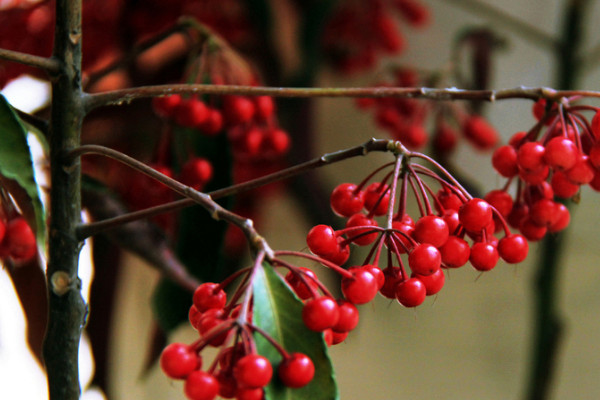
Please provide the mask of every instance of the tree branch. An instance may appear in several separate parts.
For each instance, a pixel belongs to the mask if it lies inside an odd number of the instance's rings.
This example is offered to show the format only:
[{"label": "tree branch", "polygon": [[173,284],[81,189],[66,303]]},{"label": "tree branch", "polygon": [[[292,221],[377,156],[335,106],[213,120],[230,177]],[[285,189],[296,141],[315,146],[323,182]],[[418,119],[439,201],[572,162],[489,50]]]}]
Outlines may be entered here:
[{"label": "tree branch", "polygon": [[14,62],[42,69],[43,70],[52,75],[57,74],[60,70],[60,63],[57,59],[37,56],[7,49],[0,49],[0,59]]},{"label": "tree branch", "polygon": [[265,87],[230,85],[194,84],[176,84],[166,85],[145,86],[99,93],[89,95],[84,99],[87,112],[99,107],[119,105],[140,99],[164,96],[175,94],[198,94],[262,96],[307,98],[320,97],[364,97],[381,98],[385,97],[408,98],[436,100],[440,101],[463,100],[492,101],[510,99],[526,99],[537,100],[543,98],[554,101],[564,97],[578,96],[583,97],[600,97],[600,91],[582,90],[557,90],[545,87],[521,87],[493,90],[469,90],[453,88],[430,88],[426,87],[414,88],[367,87],[349,88],[301,88],[279,87]]}]

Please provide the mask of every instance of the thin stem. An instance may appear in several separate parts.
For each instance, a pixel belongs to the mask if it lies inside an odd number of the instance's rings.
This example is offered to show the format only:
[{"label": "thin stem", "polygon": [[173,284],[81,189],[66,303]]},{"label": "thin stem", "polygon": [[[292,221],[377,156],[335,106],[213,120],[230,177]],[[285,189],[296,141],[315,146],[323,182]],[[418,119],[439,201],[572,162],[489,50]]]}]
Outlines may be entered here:
[{"label": "thin stem", "polygon": [[492,22],[503,28],[507,28],[513,33],[539,47],[544,47],[550,50],[556,50],[560,45],[558,40],[539,29],[535,26],[530,24],[526,21],[511,15],[494,6],[482,2],[478,0],[445,0],[461,7],[471,13],[488,19]]},{"label": "thin stem", "polygon": [[[363,156],[374,151],[382,152],[389,151],[394,151],[393,141],[382,139],[371,139],[363,144],[339,151],[327,154],[304,163],[252,180],[208,193],[212,200],[244,192],[264,185],[293,177],[314,169],[358,156]],[[174,211],[196,204],[194,200],[187,198],[181,200],[112,218],[83,225],[78,228],[78,238],[84,239],[114,227],[143,218],[154,216],[165,212]],[[90,153],[100,154],[104,147],[93,145],[84,145],[77,149],[77,152],[72,152],[70,156],[75,157]]]},{"label": "thin stem", "polygon": [[78,161],[81,154],[90,153],[98,154],[112,158],[125,164],[139,171],[160,182],[180,194],[192,200],[206,209],[212,216],[216,220],[223,219],[239,227],[244,233],[248,239],[252,247],[258,251],[264,251],[271,260],[273,252],[268,245],[262,236],[254,229],[252,220],[240,216],[224,208],[217,203],[208,195],[183,184],[178,181],[163,174],[143,163],[115,150],[101,146],[93,145],[85,145],[77,148],[68,153],[68,159],[72,161]]},{"label": "thin stem", "polygon": [[91,94],[87,96],[85,104],[88,111],[100,107],[125,104],[138,99],[150,98],[178,94],[229,95],[263,96],[305,98],[324,97],[365,97],[380,98],[384,97],[407,98],[415,98],[441,101],[458,100],[467,100],[490,101],[509,99],[526,99],[537,100],[542,98],[553,101],[557,101],[563,97],[577,96],[586,97],[600,97],[600,91],[582,90],[555,90],[551,88],[541,87],[535,88],[521,87],[493,90],[469,90],[453,88],[430,88],[426,87],[414,88],[380,87],[336,88],[261,87],[257,86],[229,85],[200,84],[174,84],[170,85],[162,85],[144,86]]},{"label": "thin stem", "polygon": [[6,49],[0,49],[0,59],[14,62],[22,64],[41,69],[52,75],[54,75],[60,72],[60,63],[58,59],[52,58],[42,57],[34,55]]}]

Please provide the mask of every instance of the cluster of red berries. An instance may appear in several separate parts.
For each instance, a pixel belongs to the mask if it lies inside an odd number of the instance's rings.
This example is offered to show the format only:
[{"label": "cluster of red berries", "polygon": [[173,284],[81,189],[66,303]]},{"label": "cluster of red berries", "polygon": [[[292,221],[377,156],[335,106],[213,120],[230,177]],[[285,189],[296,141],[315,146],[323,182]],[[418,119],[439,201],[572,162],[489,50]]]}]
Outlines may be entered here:
[{"label": "cluster of red berries", "polygon": [[323,39],[323,45],[334,66],[338,69],[347,73],[357,72],[374,67],[380,55],[394,55],[400,53],[405,47],[405,40],[393,15],[398,14],[405,21],[415,27],[423,27],[429,20],[429,10],[417,0],[358,0],[352,1],[340,2],[326,28]]},{"label": "cluster of red berries", "polygon": [[[161,369],[171,378],[185,380],[184,391],[187,397],[192,400],[213,400],[217,395],[226,398],[235,398],[239,400],[262,400],[264,395],[264,388],[273,379],[273,367],[267,357],[257,354],[252,334],[256,332],[266,337],[283,357],[276,370],[277,377],[283,385],[292,388],[299,388],[308,384],[314,376],[315,368],[311,359],[303,353],[288,353],[263,331],[253,326],[251,304],[237,302],[244,290],[249,290],[247,286],[241,286],[228,305],[226,294],[223,289],[223,284],[209,282],[201,285],[195,291],[189,314],[190,323],[200,333],[200,340],[190,345],[179,343],[172,343],[163,350],[160,361]],[[218,354],[206,372],[202,370],[202,359],[200,352],[207,346],[220,347]]]},{"label": "cluster of red berries", "polygon": [[[454,104],[448,104],[437,102],[425,102],[413,99],[399,98],[359,98],[356,103],[358,107],[364,110],[372,108],[377,126],[389,132],[392,138],[400,141],[409,148],[420,149],[430,141],[426,126],[429,115],[433,113],[433,131],[431,142],[433,148],[437,154],[449,154],[455,149],[461,132],[466,139],[476,148],[482,150],[488,150],[494,148],[499,139],[498,133],[482,116],[469,113]],[[428,79],[422,77],[414,69],[403,67],[394,68],[394,77],[393,81],[379,83],[377,87],[417,87],[427,83]]]},{"label": "cluster of red berries", "polygon": [[[497,148],[492,157],[492,163],[495,170],[508,180],[503,189],[490,192],[486,197],[508,221],[515,228],[519,230],[530,241],[540,240],[548,233],[554,233],[566,228],[570,221],[570,214],[566,206],[556,199],[568,199],[578,195],[581,186],[587,184],[596,191],[600,191],[600,114],[595,107],[576,105],[569,105],[568,101],[546,104],[546,100],[540,100],[533,106],[533,112],[538,122],[531,130],[514,134],[508,144]],[[590,122],[583,113],[587,111],[596,112]],[[514,197],[508,191],[513,182],[517,188]]]},{"label": "cluster of red berries", "polygon": [[[378,169],[359,184],[345,183],[336,187],[331,196],[331,207],[335,213],[347,219],[345,228],[337,231],[327,225],[317,225],[310,230],[307,236],[308,247],[314,254],[332,264],[341,265],[348,261],[351,244],[372,247],[362,266],[352,267],[346,271],[342,283],[342,291],[350,302],[360,304],[371,300],[378,291],[385,297],[396,299],[408,308],[422,304],[426,296],[438,293],[444,284],[444,269],[461,267],[469,261],[476,270],[485,271],[493,269],[500,258],[509,263],[517,263],[524,260],[528,252],[528,243],[523,235],[511,233],[501,213],[485,200],[471,197],[454,179],[445,172],[445,179],[424,166],[408,161],[415,157],[429,158],[421,154],[406,151],[395,163],[387,164]],[[413,219],[406,211],[406,204],[410,189],[413,193],[420,210],[419,218]],[[375,174],[393,165],[397,168],[380,180],[368,184]],[[387,247],[387,266],[383,269],[379,267],[380,252]],[[406,255],[411,274],[407,273],[401,255]],[[427,182],[431,181],[441,187],[436,193]],[[505,236],[498,240],[493,234],[501,230]],[[382,227],[377,220],[378,216],[386,216]],[[394,203],[399,198],[397,209]]]},{"label": "cluster of red berries", "polygon": [[285,131],[278,127],[275,116],[275,104],[272,97],[266,96],[251,97],[239,96],[226,96],[222,98],[219,105],[212,106],[195,96],[185,98],[179,95],[155,98],[153,102],[153,108],[156,114],[171,121],[180,126],[197,130],[204,135],[211,136],[217,135],[226,129],[236,160],[243,163],[260,160],[281,158],[288,150],[290,143],[289,137]]},{"label": "cluster of red berries", "polygon": [[0,219],[0,259],[5,259],[9,258],[17,262],[22,262],[30,260],[37,255],[37,242],[33,231],[23,216],[19,215],[15,215],[6,221]]}]

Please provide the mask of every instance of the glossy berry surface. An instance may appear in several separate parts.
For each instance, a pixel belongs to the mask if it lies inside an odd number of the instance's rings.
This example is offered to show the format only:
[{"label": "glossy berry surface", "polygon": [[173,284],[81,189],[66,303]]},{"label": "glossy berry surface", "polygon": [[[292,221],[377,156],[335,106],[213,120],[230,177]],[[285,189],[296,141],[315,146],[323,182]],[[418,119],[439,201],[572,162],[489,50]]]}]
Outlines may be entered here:
[{"label": "glossy berry surface", "polygon": [[361,211],[364,206],[364,192],[358,189],[356,184],[350,183],[344,183],[337,186],[333,191],[330,198],[330,204],[333,211],[339,215],[349,217]]},{"label": "glossy berry surface", "polygon": [[408,307],[415,307],[423,303],[426,297],[427,292],[425,284],[417,278],[410,278],[405,281],[399,283],[396,287],[396,298],[403,306]]},{"label": "glossy berry surface", "polygon": [[161,368],[166,375],[174,379],[182,379],[186,377],[195,370],[201,368],[201,359],[191,347],[182,343],[173,343],[169,345],[161,352],[160,363]]},{"label": "glossy berry surface", "polygon": [[193,400],[212,400],[216,398],[219,393],[219,384],[216,378],[212,375],[204,371],[196,370],[191,373],[187,378],[184,387],[184,391],[188,399]]},{"label": "glossy berry surface", "polygon": [[349,269],[353,277],[344,277],[341,282],[341,290],[347,300],[355,304],[364,304],[369,302],[376,296],[378,289],[378,283],[375,277],[366,269],[357,267]]},{"label": "glossy berry surface", "polygon": [[219,284],[211,282],[207,282],[200,285],[194,292],[193,299],[194,304],[199,312],[204,312],[210,309],[219,309],[224,307],[226,303],[226,293],[220,288]]},{"label": "glossy berry surface", "polygon": [[511,234],[501,239],[498,243],[498,252],[501,258],[508,263],[519,263],[523,261],[527,256],[529,248],[528,242],[523,235],[517,234]]},{"label": "glossy berry surface", "polygon": [[339,316],[338,304],[332,298],[325,296],[323,296],[307,301],[304,305],[302,312],[302,319],[307,328],[314,331],[320,332],[332,327],[338,322]]},{"label": "glossy berry surface", "polygon": [[292,388],[299,388],[308,384],[314,378],[315,368],[313,362],[309,357],[301,353],[293,353],[288,357],[283,360],[278,367],[277,372],[280,379],[285,386]]},{"label": "glossy berry surface", "polygon": [[266,386],[271,379],[273,372],[271,364],[265,357],[257,354],[250,354],[243,357],[236,362],[233,370],[233,374],[239,386],[247,388],[257,388]]}]

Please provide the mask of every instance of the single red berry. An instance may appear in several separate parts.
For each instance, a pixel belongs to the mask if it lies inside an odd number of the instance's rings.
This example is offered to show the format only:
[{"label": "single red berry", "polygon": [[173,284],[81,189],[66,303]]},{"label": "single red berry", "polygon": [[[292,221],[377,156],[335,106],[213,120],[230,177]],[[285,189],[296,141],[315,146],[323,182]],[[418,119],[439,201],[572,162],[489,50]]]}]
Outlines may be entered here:
[{"label": "single red berry", "polygon": [[482,117],[478,115],[472,115],[467,118],[463,127],[465,137],[475,145],[479,149],[485,150],[493,148],[499,140],[499,136],[495,129]]},{"label": "single red berry", "polygon": [[556,211],[556,207],[557,203],[549,199],[542,198],[534,203],[530,206],[530,213],[529,217],[533,223],[542,226],[549,226],[553,224],[555,219],[557,216]]},{"label": "single red berry", "polygon": [[447,241],[439,250],[441,255],[441,259],[444,266],[450,268],[457,268],[463,266],[469,260],[470,254],[470,247],[467,241],[457,236],[449,236]]},{"label": "single red berry", "polygon": [[549,175],[550,169],[548,165],[543,165],[540,169],[532,171],[521,169],[519,171],[519,177],[525,182],[531,185],[535,185],[542,184],[546,180]]},{"label": "single red berry", "polygon": [[416,278],[410,278],[406,280],[398,283],[396,287],[396,298],[403,306],[408,307],[415,307],[423,303],[426,297],[426,288],[423,282]]},{"label": "single red berry", "polygon": [[527,256],[529,247],[527,241],[524,236],[517,234],[511,234],[501,239],[498,243],[498,252],[501,258],[508,263],[518,263],[523,261]]},{"label": "single red berry", "polygon": [[443,218],[433,215],[428,215],[422,217],[416,222],[413,237],[417,242],[424,243],[428,243],[436,247],[440,247],[447,241],[449,234],[449,230],[447,225]]},{"label": "single red berry", "polygon": [[[458,211],[461,206],[462,206],[463,202],[458,195],[447,189],[442,188],[437,192],[436,197],[445,210],[452,209]],[[443,210],[437,210],[440,212]],[[435,204],[437,205],[437,201]]]},{"label": "single red berry", "polygon": [[280,379],[285,386],[293,388],[299,388],[308,384],[314,378],[315,368],[313,362],[307,355],[300,353],[292,353],[279,364],[277,372]]},{"label": "single red berry", "polygon": [[411,274],[411,278],[415,278],[421,281],[425,285],[426,291],[426,295],[429,296],[436,294],[441,290],[444,285],[445,281],[445,275],[443,269],[438,269],[434,274],[428,275]]},{"label": "single red berry", "polygon": [[184,385],[184,391],[189,400],[211,400],[215,399],[219,392],[219,384],[217,380],[213,375],[201,370],[196,370],[189,374]]},{"label": "single red berry", "polygon": [[34,257],[37,252],[36,238],[34,233],[24,218],[19,216],[9,221],[6,227],[3,246],[8,250],[8,254],[16,261],[25,261]]},{"label": "single red berry", "polygon": [[287,132],[282,129],[276,128],[268,129],[266,130],[262,143],[263,148],[268,152],[273,152],[275,156],[282,156],[287,152],[290,147],[291,140]]},{"label": "single red berry", "polygon": [[489,271],[495,267],[499,258],[498,250],[492,244],[485,242],[475,242],[472,247],[469,260],[475,269],[481,271]]},{"label": "single red berry", "polygon": [[503,190],[492,190],[483,198],[492,206],[505,218],[509,215],[513,207],[514,202],[510,194]]},{"label": "single red berry", "polygon": [[408,262],[412,272],[421,275],[430,275],[436,272],[441,267],[441,255],[437,248],[430,244],[426,243],[420,243],[412,249],[410,253],[409,252]]},{"label": "single red berry", "polygon": [[402,279],[401,271],[400,267],[389,266],[382,270],[385,278],[384,284],[380,289],[380,293],[385,297],[391,299],[396,299],[396,286]]},{"label": "single red berry", "polygon": [[319,332],[332,327],[336,324],[339,318],[339,312],[337,304],[331,297],[323,296],[314,299],[308,300],[304,305],[302,312],[302,318],[305,325],[311,330]]},{"label": "single red berry", "polygon": [[317,225],[310,230],[307,236],[307,243],[310,250],[315,254],[322,257],[327,255],[331,255],[337,252],[339,247],[336,233],[331,226],[322,225]]},{"label": "single red berry", "polygon": [[564,198],[570,198],[576,194],[580,190],[580,185],[573,183],[563,172],[559,171],[555,171],[552,176],[551,181],[551,185],[554,193],[557,197]]},{"label": "single red berry", "polygon": [[544,162],[553,168],[564,170],[566,170],[574,166],[577,160],[579,154],[579,150],[574,142],[562,136],[552,138],[545,146]]},{"label": "single red berry", "polygon": [[165,118],[169,118],[173,116],[176,108],[181,101],[181,96],[177,94],[168,96],[160,97],[156,97],[152,99],[152,103],[153,111],[158,115]]},{"label": "single red berry", "polygon": [[332,193],[330,199],[330,204],[333,211],[339,215],[349,217],[361,211],[364,206],[364,192],[357,189],[357,185],[352,183],[342,183],[335,188]]},{"label": "single red berry", "polygon": [[182,99],[175,109],[174,119],[177,124],[185,127],[194,128],[198,127],[205,122],[209,114],[208,109],[202,101],[194,97],[190,98]]},{"label": "single red berry", "polygon": [[340,299],[336,302],[338,303],[339,317],[338,321],[331,329],[335,332],[348,332],[352,330],[357,326],[359,319],[359,314],[358,310],[354,304],[350,302],[345,300]]},{"label": "single red berry", "polygon": [[376,296],[378,289],[378,283],[373,275],[368,270],[361,267],[353,267],[348,270],[352,275],[352,277],[344,277],[341,282],[341,290],[347,300],[355,304],[364,304],[369,302]]},{"label": "single red berry", "polygon": [[537,142],[527,142],[521,146],[517,152],[517,163],[521,169],[531,172],[536,171],[543,167],[545,165],[544,161],[545,147],[541,144]]},{"label": "single red berry", "polygon": [[179,178],[181,182],[197,190],[201,190],[212,177],[213,173],[212,165],[209,160],[201,157],[193,157],[186,162],[182,167]]},{"label": "single red berry", "polygon": [[207,117],[205,121],[198,127],[205,135],[212,136],[216,135],[222,131],[224,123],[222,114],[218,109],[209,108]]},{"label": "single red berry", "polygon": [[332,331],[331,336],[331,345],[336,345],[345,341],[349,333],[350,332],[338,332]]},{"label": "single red berry", "polygon": [[210,309],[221,309],[225,306],[227,298],[225,293],[218,283],[207,282],[200,285],[194,292],[193,299],[194,304],[198,310],[202,313]]},{"label": "single red berry", "polygon": [[573,183],[579,185],[587,184],[593,180],[595,173],[595,169],[589,160],[588,156],[584,154],[580,154],[575,163],[571,168],[565,171],[566,178]]},{"label": "single red berry", "polygon": [[273,371],[271,364],[267,358],[258,354],[248,354],[237,361],[233,369],[233,374],[239,386],[246,388],[257,388],[266,386],[271,379]]},{"label": "single red berry", "polygon": [[275,105],[272,97],[268,96],[258,96],[254,98],[256,117],[261,120],[266,121],[272,116],[275,109]]},{"label": "single red berry", "polygon": [[[360,246],[365,246],[370,244],[374,242],[379,234],[379,231],[375,231],[366,227],[365,229],[358,229],[347,233],[349,238],[353,238],[352,242]],[[360,227],[363,226],[367,227],[371,226],[376,227],[378,222],[373,219],[368,217],[368,216],[361,213],[358,213],[353,215],[347,220],[346,224],[346,228]]]},{"label": "single red berry", "polygon": [[264,388],[238,388],[235,394],[236,400],[264,400]]},{"label": "single red berry", "polygon": [[532,241],[538,241],[542,239],[546,235],[547,231],[547,227],[536,224],[531,218],[525,218],[521,223],[519,227],[520,232],[524,235],[527,240]]},{"label": "single red berry", "polygon": [[492,164],[495,170],[501,175],[508,178],[512,177],[518,174],[517,153],[516,149],[510,145],[505,145],[500,147],[495,150],[492,156]]},{"label": "single red berry", "polygon": [[160,363],[161,368],[166,375],[174,379],[184,379],[195,370],[201,368],[201,357],[195,352],[194,348],[182,343],[171,343],[161,352]]},{"label": "single red berry", "polygon": [[285,279],[292,288],[296,294],[299,298],[304,300],[312,297],[312,293],[317,291],[318,287],[317,283],[318,279],[316,275],[313,271],[309,269],[304,267],[300,267],[301,273],[305,280],[300,279],[299,273],[294,271],[290,271],[286,274]]},{"label": "single red berry", "polygon": [[188,319],[190,323],[194,328],[194,329],[199,330],[199,324],[202,314],[198,310],[193,303],[189,310],[188,315]]},{"label": "single red berry", "polygon": [[229,96],[225,98],[224,107],[227,123],[231,126],[250,122],[255,114],[255,104],[248,98],[240,96]]},{"label": "single red berry", "polygon": [[339,235],[337,239],[338,245],[337,249],[334,253],[326,255],[322,255],[323,258],[337,265],[343,265],[349,258],[350,254],[350,250],[348,245],[342,245],[344,238]]},{"label": "single red berry", "polygon": [[[397,251],[401,254],[406,253],[411,246],[411,242],[409,238],[411,237],[414,230],[414,223],[410,224],[405,223],[401,221],[393,221],[392,226],[393,232],[389,233],[385,243],[387,247],[393,251]],[[394,242],[395,246],[391,243]]]},{"label": "single red berry", "polygon": [[385,184],[374,182],[366,188],[364,196],[365,208],[374,214],[378,216],[386,214],[388,209],[389,203],[389,186]]},{"label": "single red berry", "polygon": [[479,232],[487,226],[492,220],[493,214],[492,207],[484,199],[474,198],[465,203],[459,210],[459,219],[464,228],[468,231],[473,232]]},{"label": "single red berry", "polygon": [[548,228],[548,232],[553,233],[558,232],[566,228],[570,222],[570,213],[568,209],[564,204],[560,203],[556,203],[555,211],[557,215],[553,224]]}]

